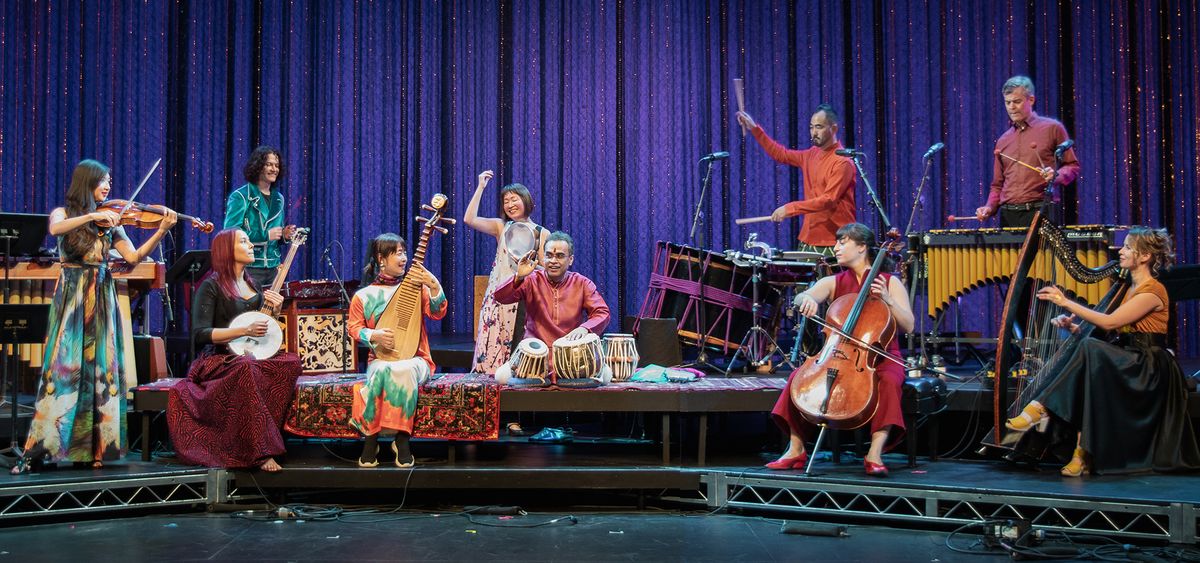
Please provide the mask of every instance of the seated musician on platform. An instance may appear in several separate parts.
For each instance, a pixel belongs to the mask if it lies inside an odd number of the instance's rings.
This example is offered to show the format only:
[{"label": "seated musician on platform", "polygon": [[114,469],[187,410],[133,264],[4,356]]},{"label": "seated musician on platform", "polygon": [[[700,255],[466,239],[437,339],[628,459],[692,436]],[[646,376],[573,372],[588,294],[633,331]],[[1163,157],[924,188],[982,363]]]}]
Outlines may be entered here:
[{"label": "seated musician on platform", "polygon": [[279,293],[258,287],[246,270],[254,261],[254,247],[248,235],[239,229],[226,229],[215,235],[211,245],[212,274],[201,283],[194,296],[191,315],[192,337],[200,354],[190,367],[187,378],[171,389],[167,411],[170,436],[180,460],[185,463],[210,467],[243,468],[257,467],[270,473],[282,469],[275,458],[286,453],[282,429],[301,369],[300,357],[293,353],[280,353],[262,360],[232,354],[227,345],[240,337],[260,337],[267,334],[269,321],[264,320],[242,327],[230,327],[232,321],[243,313],[259,310],[265,302],[276,306],[284,300]]},{"label": "seated musician on platform", "polygon": [[1080,331],[1078,321],[1085,321],[1100,329],[1116,333],[1115,345],[1096,338],[1083,338],[1057,374],[1047,374],[1048,380],[1018,416],[1008,420],[1005,427],[1022,433],[1036,426],[1043,430],[1050,421],[1069,424],[1076,444],[1071,460],[1060,472],[1065,476],[1078,476],[1090,471],[1098,473],[1124,473],[1153,470],[1162,471],[1200,468],[1200,453],[1188,414],[1186,380],[1173,355],[1165,347],[1170,302],[1165,287],[1155,278],[1172,264],[1174,256],[1170,237],[1166,231],[1139,227],[1130,230],[1120,251],[1120,267],[1130,271],[1131,285],[1120,305],[1110,314],[1099,312],[1068,298],[1055,285],[1040,289],[1036,297],[1064,308],[1065,314],[1053,320],[1055,325],[1072,332]]},{"label": "seated musician on platform", "polygon": [[[389,361],[376,357],[375,352],[381,349],[390,350],[396,346],[396,336],[392,328],[377,328],[381,317],[406,276],[405,269],[408,261],[405,241],[395,234],[385,233],[378,236],[370,243],[363,270],[363,280],[372,280],[369,285],[358,290],[352,298],[348,314],[347,329],[351,337],[372,349],[365,381],[354,385],[351,425],[365,436],[363,451],[357,461],[359,467],[369,468],[378,466],[379,434],[395,435],[392,447],[397,468],[411,467],[416,463],[409,447],[417,401],[419,386],[435,371],[424,325],[422,321],[415,357]],[[447,301],[439,281],[418,262],[407,271],[407,276],[421,285],[420,304],[424,317],[437,320],[444,318],[447,311]]]},{"label": "seated musician on platform", "polygon": [[30,470],[35,463],[69,461],[101,467],[105,461],[122,459],[126,446],[126,382],[124,376],[125,357],[122,324],[128,321],[120,315],[113,276],[108,265],[109,250],[115,248],[128,263],[136,264],[148,255],[177,220],[175,212],[169,212],[153,235],[136,249],[129,240],[115,211],[97,208],[109,197],[111,179],[109,167],[94,160],[82,160],[74,169],[63,207],[56,208],[50,213],[49,234],[57,237],[61,268],[54,294],[37,393],[24,455],[12,468],[13,475]]},{"label": "seated musician on platform", "polygon": [[[609,308],[593,282],[584,275],[569,270],[574,260],[574,241],[566,232],[556,231],[547,236],[544,247],[545,267],[536,267],[536,251],[530,251],[518,261],[516,273],[495,289],[494,298],[498,303],[509,304],[524,302],[526,309],[525,335],[539,340],[545,345],[551,345],[560,338],[579,339],[590,333],[600,335],[610,320]],[[512,373],[510,364],[504,364],[497,372],[497,380],[505,384]],[[553,365],[551,357],[548,365]]]},{"label": "seated musician on platform", "polygon": [[[874,257],[875,235],[869,227],[859,223],[852,223],[839,228],[834,250],[841,272],[821,279],[794,299],[800,314],[807,316],[816,315],[821,304],[830,303],[842,296],[856,296],[861,288],[862,278],[870,271]],[[870,421],[871,443],[863,463],[866,473],[872,476],[887,476],[888,471],[882,460],[882,453],[900,441],[904,434],[905,428],[901,407],[902,387],[905,375],[902,366],[879,357],[876,363],[878,406]],[[789,446],[780,458],[767,464],[767,468],[779,470],[804,467],[809,457],[803,441],[814,439],[816,426],[804,418],[791,399],[790,391],[792,376],[772,411],[772,418],[780,428],[789,433]],[[900,279],[881,271],[872,284],[870,291],[888,306],[898,329],[907,333],[913,329],[914,317],[908,298],[908,293]],[[891,355],[899,357],[898,338],[893,338],[886,349]]]}]

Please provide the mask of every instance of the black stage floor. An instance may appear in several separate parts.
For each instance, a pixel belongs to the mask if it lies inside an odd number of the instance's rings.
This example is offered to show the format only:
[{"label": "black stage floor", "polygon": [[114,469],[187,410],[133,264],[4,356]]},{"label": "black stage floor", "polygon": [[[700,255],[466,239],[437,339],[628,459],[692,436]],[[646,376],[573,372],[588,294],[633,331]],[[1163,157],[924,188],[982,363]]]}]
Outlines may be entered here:
[{"label": "black stage floor", "polygon": [[[538,513],[506,519],[495,516],[455,516],[414,513],[380,514],[346,514],[338,521],[254,521],[223,515],[186,515],[141,517],[115,521],[31,526],[0,531],[0,542],[5,558],[17,561],[82,561],[80,554],[91,553],[90,561],[358,561],[865,561],[951,561],[968,556],[954,553],[944,545],[947,534],[866,526],[851,526],[845,538],[781,534],[782,521],[765,518],[695,514],[598,513],[587,510]],[[953,541],[966,548],[977,537],[959,536]],[[977,560],[998,560],[1008,556],[998,553]],[[527,527],[565,517],[575,517],[533,528]]]}]

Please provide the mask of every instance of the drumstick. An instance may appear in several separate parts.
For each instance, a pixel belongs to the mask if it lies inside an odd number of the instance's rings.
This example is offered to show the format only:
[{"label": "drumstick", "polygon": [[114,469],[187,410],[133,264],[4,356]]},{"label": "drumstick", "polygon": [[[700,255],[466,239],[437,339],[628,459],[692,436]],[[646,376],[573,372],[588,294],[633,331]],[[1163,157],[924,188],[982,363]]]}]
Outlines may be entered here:
[{"label": "drumstick", "polygon": [[[736,96],[739,112],[745,112],[744,91],[744,80],[740,78],[733,79],[735,96]],[[741,126],[743,133],[743,137],[745,137],[747,131],[745,126]]]},{"label": "drumstick", "polygon": [[735,224],[741,225],[761,222],[770,221],[772,217],[770,215],[766,216],[750,217],[744,218],[740,218],[735,220]]},{"label": "drumstick", "polygon": [[979,220],[979,218],[975,216],[961,216],[950,215],[946,218],[948,222],[965,221],[975,220]]},{"label": "drumstick", "polygon": [[1008,155],[996,150],[995,154],[1008,159],[1015,163],[1026,167],[1040,174],[1042,173],[1042,170]]}]

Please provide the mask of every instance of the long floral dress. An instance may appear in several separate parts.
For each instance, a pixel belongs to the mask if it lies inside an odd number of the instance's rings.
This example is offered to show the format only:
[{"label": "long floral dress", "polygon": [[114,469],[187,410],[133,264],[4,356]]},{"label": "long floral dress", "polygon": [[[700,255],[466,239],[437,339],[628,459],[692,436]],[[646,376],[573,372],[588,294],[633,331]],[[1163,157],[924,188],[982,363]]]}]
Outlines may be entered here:
[{"label": "long floral dress", "polygon": [[[516,263],[511,257],[505,243],[503,235],[498,239],[498,245],[483,302],[480,308],[477,334],[475,339],[474,364],[472,371],[492,375],[503,364],[508,361],[513,343],[518,304],[507,305],[498,303],[493,296],[495,289],[515,273]],[[536,241],[541,239],[542,227],[530,221],[525,221],[534,231]],[[511,221],[505,223],[506,228]]]},{"label": "long floral dress", "polygon": [[114,280],[106,258],[115,241],[128,239],[123,229],[118,227],[98,235],[91,246],[82,252],[66,248],[59,236],[61,271],[51,306],[42,373],[35,401],[35,413],[25,447],[27,457],[52,462],[66,461],[83,462],[118,460],[124,456],[127,442],[124,339]]},{"label": "long floral dress", "polygon": [[[384,431],[388,433],[403,432],[411,434],[420,384],[433,373],[435,366],[431,358],[426,332],[422,323],[421,336],[415,358],[395,361],[387,361],[375,358],[373,352],[369,358],[365,382],[355,383],[350,425],[367,437]],[[373,348],[370,337],[389,302],[399,287],[398,280],[382,276],[375,283],[357,291],[351,301],[348,317],[347,329],[350,335],[364,345]],[[425,317],[436,320],[443,319],[447,311],[447,301],[443,293],[431,298],[428,290],[422,289],[422,309]]]}]

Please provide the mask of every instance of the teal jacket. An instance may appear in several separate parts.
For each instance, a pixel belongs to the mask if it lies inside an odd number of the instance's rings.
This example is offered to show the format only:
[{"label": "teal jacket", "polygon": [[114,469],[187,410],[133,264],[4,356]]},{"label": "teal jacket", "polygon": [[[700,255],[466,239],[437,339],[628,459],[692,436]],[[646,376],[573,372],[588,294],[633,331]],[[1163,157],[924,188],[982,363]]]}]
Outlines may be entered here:
[{"label": "teal jacket", "polygon": [[254,246],[255,262],[250,266],[258,268],[276,268],[281,260],[282,240],[269,240],[268,231],[272,228],[285,226],[284,207],[284,198],[278,189],[272,186],[269,196],[263,196],[257,185],[248,183],[233,191],[228,197],[225,210],[224,229],[237,228],[246,232]]}]

